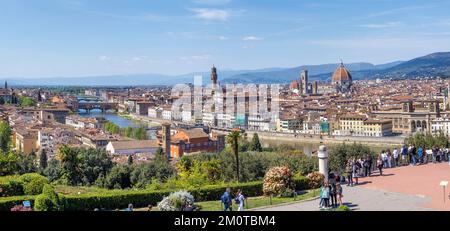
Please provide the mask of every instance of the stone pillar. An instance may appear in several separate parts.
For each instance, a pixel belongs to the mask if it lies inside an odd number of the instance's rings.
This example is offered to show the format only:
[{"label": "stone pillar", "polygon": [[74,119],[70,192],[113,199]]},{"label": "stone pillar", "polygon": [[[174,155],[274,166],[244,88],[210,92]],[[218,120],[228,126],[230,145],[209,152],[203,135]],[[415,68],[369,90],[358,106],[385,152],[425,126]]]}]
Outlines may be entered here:
[{"label": "stone pillar", "polygon": [[326,146],[323,145],[319,147],[318,155],[319,161],[319,172],[323,174],[325,177],[325,181],[328,181],[328,154]]}]

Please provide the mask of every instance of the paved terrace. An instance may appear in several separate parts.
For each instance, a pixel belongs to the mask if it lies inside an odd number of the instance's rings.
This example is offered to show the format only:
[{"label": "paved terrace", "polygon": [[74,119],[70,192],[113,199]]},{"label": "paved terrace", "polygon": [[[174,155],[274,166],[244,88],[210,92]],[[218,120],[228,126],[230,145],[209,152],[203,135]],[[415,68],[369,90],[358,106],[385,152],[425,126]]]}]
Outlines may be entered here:
[{"label": "paved terrace", "polygon": [[[423,166],[411,166],[388,169],[384,170],[384,176],[378,176],[376,171],[373,177],[360,178],[360,186],[352,187],[348,187],[344,186],[343,190],[344,194],[343,202],[353,210],[358,211],[420,211],[443,210],[450,211],[450,190],[446,189],[446,202],[444,205],[444,196],[442,188],[439,185],[442,180],[450,181],[450,166],[448,163],[434,164],[431,163]],[[260,211],[318,211],[319,199],[287,205],[276,206],[270,208],[256,209]]]}]

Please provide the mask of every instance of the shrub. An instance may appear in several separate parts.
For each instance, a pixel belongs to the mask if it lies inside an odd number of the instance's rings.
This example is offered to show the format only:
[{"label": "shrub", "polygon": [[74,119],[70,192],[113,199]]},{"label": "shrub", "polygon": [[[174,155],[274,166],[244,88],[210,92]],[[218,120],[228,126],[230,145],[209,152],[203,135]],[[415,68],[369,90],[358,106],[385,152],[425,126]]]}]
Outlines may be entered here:
[{"label": "shrub", "polygon": [[335,211],[351,211],[351,210],[348,206],[344,205],[342,205],[338,207]]},{"label": "shrub", "polygon": [[43,189],[44,185],[49,183],[48,179],[45,177],[36,173],[30,173],[19,176],[19,180],[23,186],[23,190],[24,194],[29,195],[36,195],[41,194]]},{"label": "shrub", "polygon": [[179,191],[177,192],[171,193],[170,195],[166,197],[159,203],[158,204],[158,208],[162,211],[181,211],[186,207],[189,205],[194,205],[194,198],[189,192],[185,191]]},{"label": "shrub", "polygon": [[34,209],[37,211],[60,211],[64,210],[65,200],[63,196],[58,194],[54,191],[53,187],[48,184],[46,184],[43,189],[43,193],[36,197],[35,201],[35,205]]},{"label": "shrub", "polygon": [[323,183],[325,178],[324,175],[319,172],[314,172],[309,174],[308,174],[307,178],[309,179],[309,188],[314,189],[320,188]]},{"label": "shrub", "polygon": [[10,209],[12,210],[9,211],[32,211],[31,207],[26,207],[21,204],[20,204],[18,205],[17,205]]},{"label": "shrub", "polygon": [[289,169],[288,167],[275,167],[268,170],[264,178],[263,189],[264,195],[282,196],[282,195],[286,193],[287,190],[292,190],[295,186],[292,180],[292,174]]},{"label": "shrub", "polygon": [[298,175],[293,178],[293,182],[295,186],[295,190],[299,191],[304,190],[310,189],[310,182],[309,178],[304,176]]},{"label": "shrub", "polygon": [[18,178],[18,176],[7,176],[5,177],[1,177],[0,180],[0,197],[19,196],[24,194],[22,185]]},{"label": "shrub", "polygon": [[10,197],[0,197],[0,211],[9,211],[15,206],[19,204],[22,204],[23,201],[29,201],[33,203],[35,196],[12,196]]}]

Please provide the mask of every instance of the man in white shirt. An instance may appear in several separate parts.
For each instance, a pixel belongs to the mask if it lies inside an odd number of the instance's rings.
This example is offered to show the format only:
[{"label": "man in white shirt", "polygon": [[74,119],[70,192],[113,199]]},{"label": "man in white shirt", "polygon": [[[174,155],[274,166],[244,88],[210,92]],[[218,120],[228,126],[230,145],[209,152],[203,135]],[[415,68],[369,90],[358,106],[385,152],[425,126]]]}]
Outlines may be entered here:
[{"label": "man in white shirt", "polygon": [[394,163],[394,167],[397,167],[399,164],[399,151],[396,147],[393,152]]}]

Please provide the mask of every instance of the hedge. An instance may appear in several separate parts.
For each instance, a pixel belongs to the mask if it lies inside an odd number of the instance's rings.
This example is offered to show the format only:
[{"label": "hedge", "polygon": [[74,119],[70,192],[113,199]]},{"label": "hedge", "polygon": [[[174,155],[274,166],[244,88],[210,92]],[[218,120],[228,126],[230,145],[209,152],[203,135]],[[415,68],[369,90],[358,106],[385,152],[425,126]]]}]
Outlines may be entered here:
[{"label": "hedge", "polygon": [[29,173],[20,176],[16,175],[10,176],[0,177],[0,197],[20,196],[23,195],[36,195],[41,193],[43,188],[44,184],[49,183],[47,178],[43,176],[36,173]]},{"label": "hedge", "polygon": [[[139,190],[128,190],[130,191],[117,192],[95,193],[66,195],[65,199],[67,204],[66,205],[65,210],[72,211],[91,211],[97,208],[111,210],[125,208],[131,203],[135,207],[146,207],[150,204],[155,205],[163,199],[164,197],[169,195],[174,190],[161,190],[157,191]],[[232,192],[236,192],[240,188],[246,196],[251,197],[259,196],[263,195],[262,188],[264,182],[258,181],[257,182],[239,183],[232,183],[228,185],[213,185],[201,187],[200,188],[189,191],[194,197],[196,201],[209,201],[218,200],[227,188],[230,188]],[[20,203],[25,200],[30,200],[33,204],[35,196],[23,196],[21,197],[10,197],[0,198],[0,211],[8,210],[17,203]],[[294,182],[297,190],[305,190],[308,186],[308,178],[304,177],[295,177]]]}]

